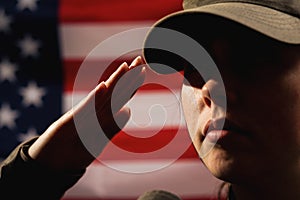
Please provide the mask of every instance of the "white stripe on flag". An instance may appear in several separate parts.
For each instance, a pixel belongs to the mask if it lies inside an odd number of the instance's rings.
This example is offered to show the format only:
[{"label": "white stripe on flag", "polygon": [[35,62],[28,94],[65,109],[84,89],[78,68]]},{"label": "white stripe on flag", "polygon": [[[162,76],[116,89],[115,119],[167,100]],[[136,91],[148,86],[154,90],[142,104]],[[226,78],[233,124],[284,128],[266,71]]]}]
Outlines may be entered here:
[{"label": "white stripe on flag", "polygon": [[[112,22],[106,23],[94,23],[90,24],[86,23],[80,23],[62,24],[59,31],[60,35],[62,55],[64,59],[81,58],[85,58],[97,45],[111,37],[116,34],[126,31],[138,28],[150,27],[154,23],[151,21],[141,21],[139,22],[113,23]],[[145,34],[147,32],[142,32],[138,31],[137,34],[133,34],[131,40],[124,40],[127,46],[126,48],[130,49],[138,45],[140,46],[140,42],[144,40]],[[113,50],[110,50],[104,53],[107,53],[99,56],[103,56],[103,58],[109,58],[113,57],[118,56]],[[118,48],[120,46],[124,44],[114,44],[114,48]],[[97,59],[101,59],[97,55]]]}]

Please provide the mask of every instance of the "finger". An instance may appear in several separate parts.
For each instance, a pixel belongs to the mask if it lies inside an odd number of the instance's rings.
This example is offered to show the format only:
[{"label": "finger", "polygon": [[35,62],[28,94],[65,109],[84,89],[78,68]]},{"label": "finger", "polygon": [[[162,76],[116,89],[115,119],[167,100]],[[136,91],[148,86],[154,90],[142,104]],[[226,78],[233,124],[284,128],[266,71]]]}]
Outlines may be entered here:
[{"label": "finger", "polygon": [[[125,125],[128,120],[130,115],[128,109],[122,108],[132,95],[143,82],[145,78],[145,69],[143,66],[139,67],[143,62],[140,56],[136,57],[130,65],[130,70],[126,62],[124,63],[110,76],[108,80],[104,82],[106,88],[106,93],[100,95],[96,97],[97,109],[97,116],[101,126],[106,134],[109,136],[120,131],[121,128]],[[115,95],[112,97],[113,93]],[[117,118],[117,122],[115,121]]]},{"label": "finger", "polygon": [[[107,100],[107,98],[105,99],[107,91],[107,89],[104,83],[102,82],[98,84],[95,89],[90,92],[89,93],[88,95],[77,104],[73,107],[72,112],[73,110],[73,114],[78,115],[85,117],[90,115],[90,113],[94,110],[93,106],[95,106],[94,103],[94,99],[98,97],[103,101],[103,102]],[[101,102],[97,104],[99,105],[104,105]],[[96,107],[97,109],[97,105],[96,103]]]},{"label": "finger", "polygon": [[127,72],[119,81],[115,87],[113,92],[112,95],[111,100],[112,112],[115,113],[129,101],[133,95],[144,82],[145,78],[145,68],[139,66]]},{"label": "finger", "polygon": [[[102,91],[102,93],[101,95],[97,95],[96,98],[96,103],[95,101],[97,112],[101,112],[101,109],[108,106],[111,107],[110,104],[111,94],[115,85],[122,76],[123,75],[129,70],[128,64],[125,62],[121,64],[116,71],[112,73],[108,79],[102,83],[105,85],[106,91],[104,95]],[[100,90],[102,88],[99,88],[99,92]]]},{"label": "finger", "polygon": [[137,56],[131,63],[127,72],[124,73],[123,76],[118,78],[113,84],[114,87],[110,87],[109,89],[109,93],[111,93],[113,97],[111,103],[112,113],[116,113],[120,108],[124,106],[126,102],[130,99],[140,86],[141,86],[145,79],[145,70],[143,65],[142,67],[143,61],[141,57],[142,56]]},{"label": "finger", "polygon": [[143,60],[142,60],[141,56],[137,56],[132,62],[129,67],[129,69],[135,68],[136,67],[142,64],[143,64]]},{"label": "finger", "polygon": [[122,63],[118,69],[111,75],[105,83],[108,88],[113,88],[114,86],[117,82],[127,71],[132,69],[142,64],[143,64],[143,60],[142,60],[141,56],[137,56],[132,62],[129,67],[128,64],[126,62]]},{"label": "finger", "polygon": [[[96,100],[95,104],[97,112],[100,113],[103,108],[111,108],[111,95],[114,90],[114,86],[117,84],[120,79],[129,69],[128,65],[125,61],[124,63],[120,65],[118,69],[109,77],[107,81],[103,82],[102,82],[95,88],[96,96]],[[137,82],[142,82],[142,80],[140,79],[136,79],[136,78],[140,72],[134,69],[143,62],[142,61],[142,60],[140,56],[139,56],[133,60],[130,66],[131,68],[132,73],[131,71],[130,81],[140,80]],[[127,92],[131,87],[135,87],[131,84],[125,83],[120,85],[130,86],[126,88],[121,88],[119,89]],[[121,101],[122,102],[118,104],[121,106],[117,106],[117,110],[115,108],[113,113],[116,113],[125,103],[128,99],[127,100]],[[136,86],[135,90],[138,87]]]},{"label": "finger", "polygon": [[94,91],[95,95],[95,106],[96,112],[101,112],[102,109],[103,111],[103,107],[107,107],[107,101],[108,103],[110,99],[110,95],[108,94],[108,90],[105,83],[104,82],[100,82],[102,83],[98,84]]},{"label": "finger", "polygon": [[[110,95],[108,92],[108,86],[112,91],[111,87],[112,89],[114,86],[118,81],[129,69],[129,67],[127,63],[125,61],[124,63],[120,65],[118,69],[109,77],[107,81],[99,83],[93,91],[91,91],[88,95],[81,103],[82,106],[85,105],[91,101],[91,99],[92,99],[96,97],[97,99],[96,104],[96,108],[99,109],[107,103],[110,97]],[[140,56],[138,56],[138,57],[134,59],[130,66],[131,69],[137,66],[143,62]]]},{"label": "finger", "polygon": [[109,88],[109,89],[114,87],[114,86],[122,75],[124,75],[129,69],[129,67],[127,63],[125,62],[123,63],[122,63],[116,71],[104,82],[107,88]]}]

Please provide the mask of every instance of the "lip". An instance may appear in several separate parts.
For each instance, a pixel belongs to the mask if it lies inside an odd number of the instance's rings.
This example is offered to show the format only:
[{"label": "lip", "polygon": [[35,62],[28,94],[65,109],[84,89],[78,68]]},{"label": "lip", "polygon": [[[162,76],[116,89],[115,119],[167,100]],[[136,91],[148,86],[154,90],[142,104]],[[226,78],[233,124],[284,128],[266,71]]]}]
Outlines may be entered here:
[{"label": "lip", "polygon": [[207,138],[212,141],[215,142],[225,137],[230,134],[234,133],[243,134],[243,136],[246,131],[245,131],[241,128],[235,123],[225,118],[221,118],[217,119],[212,119],[207,122],[204,127],[202,132],[203,138]]}]

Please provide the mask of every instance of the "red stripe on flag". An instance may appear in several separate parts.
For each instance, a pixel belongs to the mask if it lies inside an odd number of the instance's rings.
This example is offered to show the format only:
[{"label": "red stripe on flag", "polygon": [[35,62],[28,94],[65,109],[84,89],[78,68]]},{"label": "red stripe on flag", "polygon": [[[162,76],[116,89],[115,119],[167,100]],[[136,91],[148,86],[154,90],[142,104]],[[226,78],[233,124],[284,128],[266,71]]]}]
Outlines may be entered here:
[{"label": "red stripe on flag", "polygon": [[88,0],[90,1],[82,0],[60,0],[60,22],[88,22],[111,21],[126,21],[149,20],[156,20],[168,14],[182,9],[182,0],[153,0],[149,1],[133,0]]},{"label": "red stripe on flag", "polygon": [[[122,131],[115,136],[112,140],[112,143],[108,144],[98,159],[109,160],[127,160],[138,159],[133,156],[125,154],[127,151],[133,153],[137,153],[146,155],[142,159],[174,159],[174,156],[177,156],[176,160],[179,159],[185,159],[190,158],[195,159],[199,159],[198,155],[195,150],[193,146],[189,137],[186,129],[180,131],[174,128],[165,128],[157,133],[153,134],[153,130],[142,130],[144,131],[135,130],[131,131],[130,135]],[[164,148],[168,148],[166,153],[164,152],[155,154],[155,157],[147,156],[148,152],[150,154],[153,152],[163,149]],[[145,136],[154,134],[152,135],[154,136],[146,137]],[[134,137],[137,136],[144,136],[144,138],[140,137]],[[178,150],[181,151],[180,155],[178,154]],[[119,147],[121,149],[125,151],[119,151]],[[175,136],[178,139],[174,140]],[[114,148],[116,145],[118,148]],[[170,145],[168,144],[173,143]]]},{"label": "red stripe on flag", "polygon": [[[89,73],[86,74],[87,78],[86,77],[87,82],[80,83],[76,89],[76,92],[86,92],[90,91],[92,86],[89,83],[89,78],[94,76],[88,76],[90,75],[99,74],[104,76],[99,78],[99,82],[101,80],[106,80],[109,74],[115,69],[123,62],[125,61],[129,63],[134,59],[132,57],[124,59],[119,59],[113,62],[110,66],[106,66],[107,63],[110,63],[106,60],[98,60],[90,61],[84,65],[85,68],[89,68]],[[145,83],[149,83],[140,88],[140,90],[146,90],[150,91],[153,90],[176,89],[180,89],[182,82],[183,78],[182,74],[178,73],[171,74],[167,75],[160,75],[156,73],[149,69],[147,69],[146,74],[146,78]],[[66,59],[63,64],[64,68],[64,92],[73,92],[74,83],[78,72],[81,66],[83,61],[80,59]]]}]

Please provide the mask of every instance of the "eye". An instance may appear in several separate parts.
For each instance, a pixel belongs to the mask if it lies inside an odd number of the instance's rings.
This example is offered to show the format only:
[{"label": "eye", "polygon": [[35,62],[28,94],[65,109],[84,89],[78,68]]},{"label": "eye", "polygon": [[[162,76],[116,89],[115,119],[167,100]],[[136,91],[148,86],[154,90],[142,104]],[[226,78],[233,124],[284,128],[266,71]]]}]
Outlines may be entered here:
[{"label": "eye", "polygon": [[190,66],[186,66],[185,68],[184,66],[184,82],[182,82],[186,85],[188,85],[199,88],[202,88],[205,83],[205,82],[201,75],[194,67]]}]

